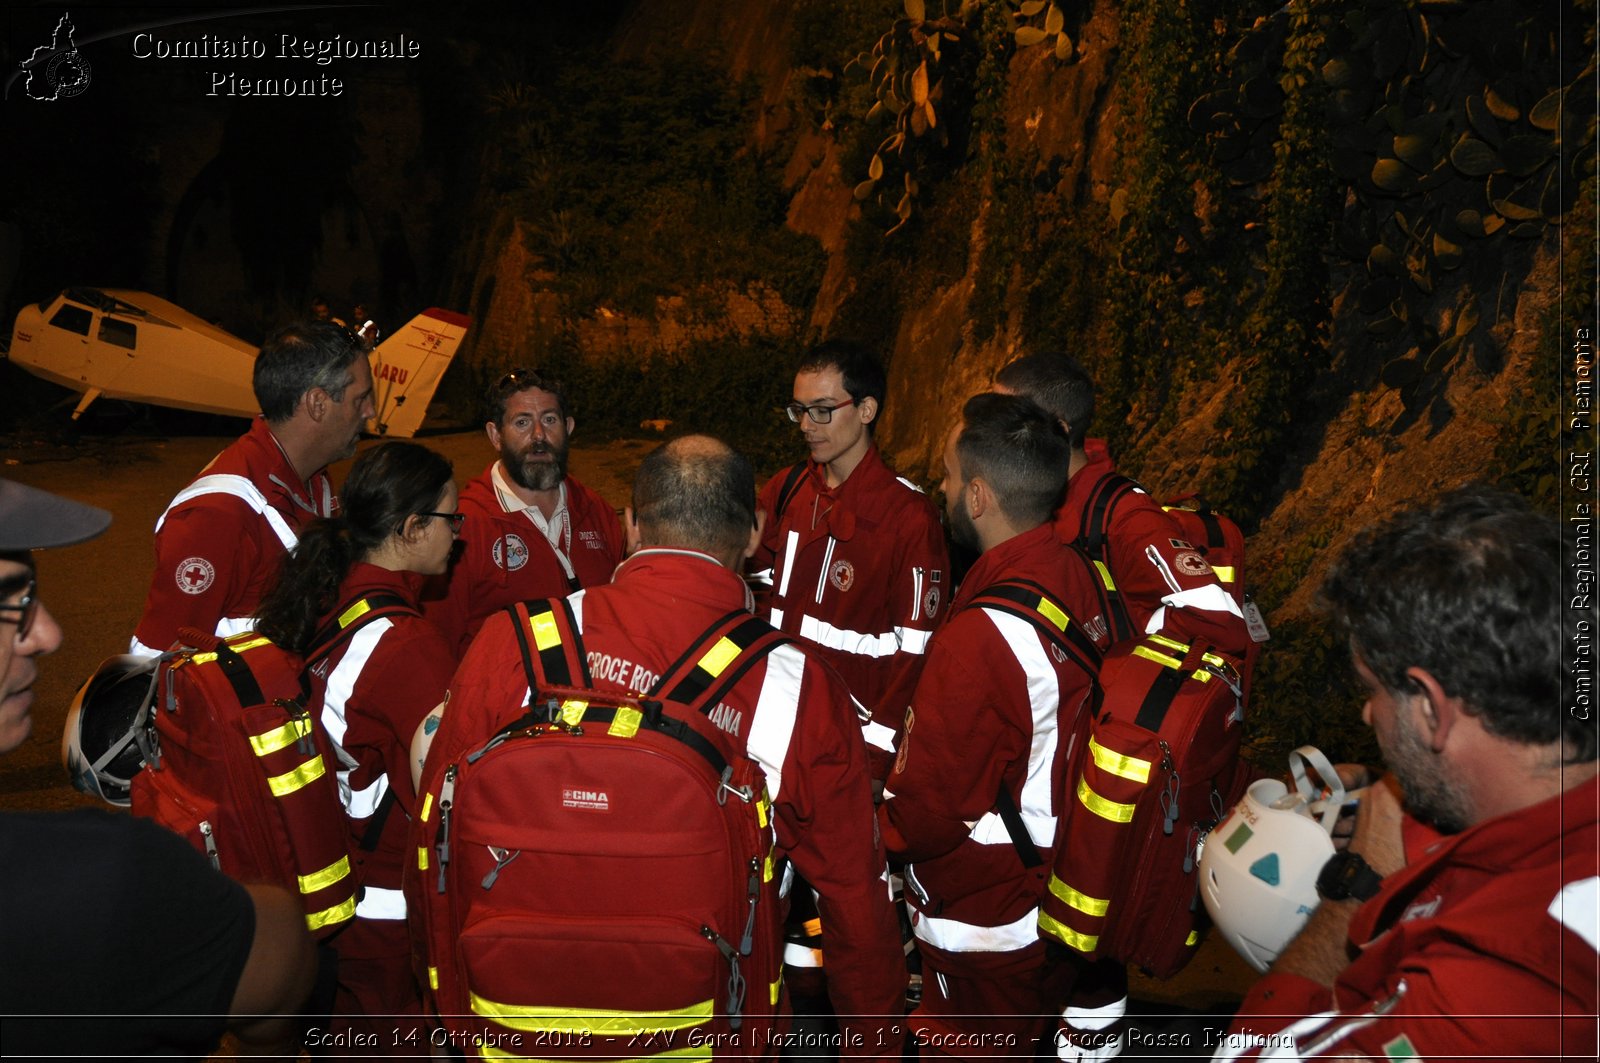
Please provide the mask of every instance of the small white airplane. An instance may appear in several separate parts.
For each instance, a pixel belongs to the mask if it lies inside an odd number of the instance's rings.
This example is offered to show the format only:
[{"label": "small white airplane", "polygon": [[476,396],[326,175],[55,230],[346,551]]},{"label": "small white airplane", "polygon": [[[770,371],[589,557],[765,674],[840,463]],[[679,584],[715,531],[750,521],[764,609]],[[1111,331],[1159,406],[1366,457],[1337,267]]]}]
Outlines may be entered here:
[{"label": "small white airplane", "polygon": [[[69,288],[49,302],[25,306],[16,317],[8,358],[34,375],[83,393],[71,416],[76,420],[93,401],[103,397],[248,418],[259,412],[251,387],[252,368],[258,348],[166,300],[147,293],[120,289]],[[465,315],[432,307],[395,332],[371,352],[376,416],[367,426],[372,434],[409,437],[419,429],[433,395],[471,322]]]}]

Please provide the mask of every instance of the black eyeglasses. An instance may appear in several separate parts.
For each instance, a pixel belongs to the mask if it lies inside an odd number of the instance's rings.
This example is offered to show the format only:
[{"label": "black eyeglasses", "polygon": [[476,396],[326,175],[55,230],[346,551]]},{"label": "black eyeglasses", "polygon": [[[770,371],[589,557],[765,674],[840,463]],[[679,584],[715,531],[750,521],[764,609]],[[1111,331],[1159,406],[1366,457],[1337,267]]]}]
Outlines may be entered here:
[{"label": "black eyeglasses", "polygon": [[852,398],[835,405],[816,404],[812,405],[807,405],[796,402],[787,405],[783,408],[791,421],[799,423],[803,416],[809,416],[812,421],[817,424],[825,424],[830,423],[834,411],[853,405],[856,401]]},{"label": "black eyeglasses", "polygon": [[424,517],[434,517],[443,519],[449,522],[452,535],[459,535],[464,524],[466,514],[459,512],[448,513],[429,511],[419,511],[416,515]]},{"label": "black eyeglasses", "polygon": [[21,640],[27,636],[37,615],[39,602],[36,592],[36,579],[30,575],[24,594],[19,602],[11,603],[0,603],[0,614],[16,614],[0,616],[0,621],[11,620],[17,624],[16,639]]}]

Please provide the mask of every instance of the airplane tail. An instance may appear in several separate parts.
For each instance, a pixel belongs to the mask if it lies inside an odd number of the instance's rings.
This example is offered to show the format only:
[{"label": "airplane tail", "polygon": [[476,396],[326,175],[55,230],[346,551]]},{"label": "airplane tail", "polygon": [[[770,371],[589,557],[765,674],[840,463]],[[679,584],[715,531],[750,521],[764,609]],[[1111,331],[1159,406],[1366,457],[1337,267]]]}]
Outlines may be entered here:
[{"label": "airplane tail", "polygon": [[366,425],[369,432],[381,436],[412,437],[420,427],[439,382],[455,354],[471,322],[467,316],[439,308],[430,308],[396,331],[371,353],[376,417]]}]

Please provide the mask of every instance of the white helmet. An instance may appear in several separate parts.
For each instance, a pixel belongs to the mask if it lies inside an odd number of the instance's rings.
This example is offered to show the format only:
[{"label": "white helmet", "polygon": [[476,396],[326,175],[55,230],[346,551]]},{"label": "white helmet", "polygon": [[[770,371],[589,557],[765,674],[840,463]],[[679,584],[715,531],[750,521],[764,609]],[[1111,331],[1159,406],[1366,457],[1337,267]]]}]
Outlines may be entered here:
[{"label": "white helmet", "polygon": [[62,762],[75,789],[123,808],[131,803],[131,779],[144,767],[149,750],[147,706],[152,699],[161,658],[130,655],[108,657],[79,690],[70,707],[63,735]]},{"label": "white helmet", "polygon": [[[1297,792],[1291,792],[1281,780],[1267,778],[1252,783],[1228,817],[1205,838],[1199,861],[1201,893],[1210,916],[1227,942],[1256,969],[1264,973],[1304,924],[1321,901],[1315,886],[1320,872],[1335,850],[1330,834],[1345,802],[1345,788],[1325,756],[1313,746],[1302,746],[1289,755]],[[1308,761],[1328,789],[1318,789],[1306,776]]]}]

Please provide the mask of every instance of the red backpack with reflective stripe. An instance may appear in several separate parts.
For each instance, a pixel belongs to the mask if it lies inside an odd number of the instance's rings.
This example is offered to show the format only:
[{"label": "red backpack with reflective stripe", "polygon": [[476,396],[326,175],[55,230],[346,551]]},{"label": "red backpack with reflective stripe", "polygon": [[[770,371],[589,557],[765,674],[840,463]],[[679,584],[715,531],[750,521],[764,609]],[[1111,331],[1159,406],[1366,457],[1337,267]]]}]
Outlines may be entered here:
[{"label": "red backpack with reflective stripe", "polygon": [[342,610],[338,622],[317,636],[304,659],[252,631],[222,639],[185,628],[180,645],[163,656],[146,711],[152,733],[148,763],[131,781],[132,814],[152,819],[185,838],[220,870],[240,882],[278,884],[301,899],[308,928],[319,937],[329,937],[353,918],[359,886],[352,864],[349,825],[339,799],[336,776],[339,765],[323,725],[307,711],[303,671],[374,619],[417,612],[393,595],[371,595]]},{"label": "red backpack with reflective stripe", "polygon": [[1137,966],[1159,979],[1172,976],[1192,958],[1209,921],[1199,899],[1196,846],[1240,797],[1247,774],[1239,757],[1242,732],[1241,676],[1235,662],[1202,644],[1188,645],[1155,633],[1115,645],[1107,652],[1099,673],[1104,700],[1083,748],[1069,772],[1057,838],[1057,854],[1040,913],[1040,933],[1085,960],[1107,957]]},{"label": "red backpack with reflective stripe", "polygon": [[790,640],[742,610],[721,618],[644,694],[594,690],[569,602],[554,599],[510,608],[531,696],[509,721],[501,708],[453,700],[445,715],[453,754],[429,757],[415,828],[416,866],[407,870],[408,904],[424,920],[426,978],[451,1041],[544,1058],[748,1058],[776,1054],[773,1040],[781,995],[780,932],[785,912],[773,856],[774,836],[764,774],[738,738],[714,725],[721,699],[755,662]]}]

